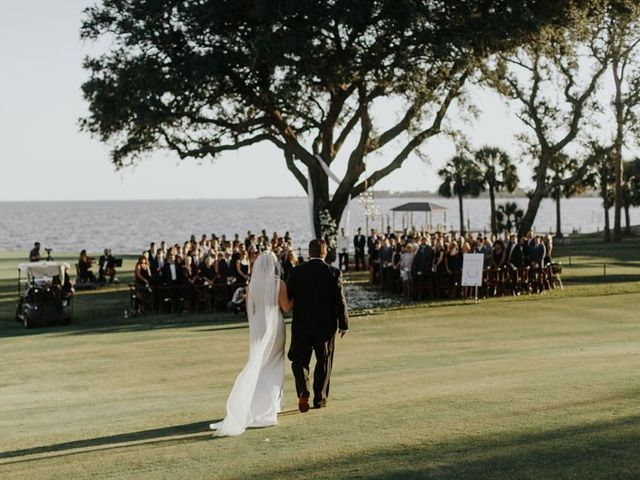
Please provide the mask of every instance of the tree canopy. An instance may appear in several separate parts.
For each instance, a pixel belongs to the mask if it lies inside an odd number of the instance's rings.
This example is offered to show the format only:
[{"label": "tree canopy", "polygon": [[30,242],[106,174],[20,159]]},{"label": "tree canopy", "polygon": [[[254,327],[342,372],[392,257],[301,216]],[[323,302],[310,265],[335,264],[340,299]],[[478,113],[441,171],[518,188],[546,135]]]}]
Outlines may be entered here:
[{"label": "tree canopy", "polygon": [[[89,115],[82,120],[82,128],[112,145],[113,162],[118,168],[134,163],[147,153],[159,149],[170,149],[182,158],[213,158],[225,152],[267,141],[281,149],[288,168],[306,191],[308,179],[300,167],[307,167],[313,188],[315,212],[327,210],[338,222],[347,201],[403,165],[404,161],[432,136],[439,134],[446,114],[478,60],[489,53],[517,45],[549,23],[564,23],[569,7],[583,2],[528,0],[470,0],[462,2],[398,0],[253,0],[104,0],[87,9],[82,27],[82,38],[92,40],[107,39],[107,50],[84,61],[89,77],[82,89],[89,106]],[[328,177],[317,158],[330,166],[342,151],[349,167],[332,197],[329,193]],[[392,97],[403,106],[397,119],[375,119],[375,103]],[[364,179],[366,156],[377,152],[385,156],[386,164]]]}]

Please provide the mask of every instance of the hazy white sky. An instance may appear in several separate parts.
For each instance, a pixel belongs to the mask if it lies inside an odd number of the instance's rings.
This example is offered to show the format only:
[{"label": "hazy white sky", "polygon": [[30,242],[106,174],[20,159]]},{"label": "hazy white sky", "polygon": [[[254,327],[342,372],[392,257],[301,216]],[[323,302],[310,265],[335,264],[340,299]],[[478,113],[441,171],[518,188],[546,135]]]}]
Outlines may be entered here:
[{"label": "hazy white sky", "polygon": [[[226,155],[212,162],[180,161],[171,153],[156,153],[134,169],[115,172],[109,161],[109,147],[79,131],[78,118],[84,115],[86,106],[81,96],[80,86],[86,77],[80,63],[91,47],[80,42],[79,29],[83,9],[94,2],[87,0],[1,0],[2,12],[0,16],[0,154],[2,169],[0,176],[0,200],[146,199],[169,198],[241,198],[299,195],[304,193],[287,169],[279,151],[266,144]],[[496,96],[485,92],[477,94],[475,100],[484,112],[479,121],[465,128],[476,148],[485,144],[499,145],[517,156],[512,136],[520,126]],[[438,184],[436,172],[455,151],[447,139],[433,139],[424,148],[431,160],[430,166],[416,157],[408,159],[403,168],[379,183],[377,188],[395,190],[434,190]],[[334,168],[337,173],[344,171],[345,165],[340,163]],[[523,166],[521,176],[530,177]],[[389,111],[389,117],[397,113]]]}]

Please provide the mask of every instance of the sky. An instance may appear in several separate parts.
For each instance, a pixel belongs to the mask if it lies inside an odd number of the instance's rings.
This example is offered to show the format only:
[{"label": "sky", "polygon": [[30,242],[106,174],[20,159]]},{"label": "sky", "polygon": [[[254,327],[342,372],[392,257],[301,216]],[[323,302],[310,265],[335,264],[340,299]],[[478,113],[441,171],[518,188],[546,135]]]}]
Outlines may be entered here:
[{"label": "sky", "polygon": [[[253,198],[265,196],[301,196],[305,193],[286,168],[283,157],[277,149],[266,144],[226,154],[211,162],[181,161],[174,154],[167,152],[154,153],[134,168],[116,171],[109,160],[109,147],[79,129],[79,119],[86,114],[87,106],[81,95],[80,86],[88,78],[82,67],[82,58],[96,48],[78,39],[83,9],[94,3],[87,0],[0,0],[0,69],[0,201],[208,198]],[[500,146],[517,157],[518,150],[513,137],[522,127],[498,96],[485,91],[475,91],[473,99],[483,113],[476,122],[463,126],[475,148],[487,144]],[[400,191],[436,190],[439,182],[436,172],[456,152],[453,144],[446,137],[429,140],[423,151],[428,154],[429,163],[413,155],[401,168],[379,183],[377,189]],[[393,118],[399,114],[391,105],[381,115]],[[529,169],[521,162],[519,168],[522,178],[530,177]],[[371,160],[370,170],[384,163],[385,158]],[[338,174],[346,168],[345,161],[334,166]],[[450,111],[451,121],[455,123],[461,113]]]}]

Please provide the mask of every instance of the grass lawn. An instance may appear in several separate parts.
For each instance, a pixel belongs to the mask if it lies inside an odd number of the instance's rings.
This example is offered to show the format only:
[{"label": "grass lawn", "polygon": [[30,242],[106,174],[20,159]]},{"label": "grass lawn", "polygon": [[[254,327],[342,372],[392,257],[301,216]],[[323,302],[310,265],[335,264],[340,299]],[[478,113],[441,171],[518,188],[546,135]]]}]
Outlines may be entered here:
[{"label": "grass lawn", "polygon": [[[115,287],[77,296],[75,325],[26,331],[12,321],[15,259],[4,253],[0,260],[0,350],[3,367],[0,371],[0,478],[160,478],[177,479],[364,478],[385,479],[408,478],[640,478],[640,327],[636,310],[640,300],[640,281],[602,283],[599,274],[565,268],[568,288],[545,295],[487,300],[477,304],[461,301],[424,304],[353,317],[349,335],[338,342],[329,408],[298,414],[289,369],[285,380],[285,409],[277,427],[249,431],[240,437],[216,439],[206,430],[209,422],[222,418],[227,394],[247,355],[247,326],[229,316],[194,315],[177,318],[168,315],[124,320],[127,292]],[[638,262],[639,255],[609,250],[586,255],[584,260]],[[631,276],[640,273],[631,265]]]}]

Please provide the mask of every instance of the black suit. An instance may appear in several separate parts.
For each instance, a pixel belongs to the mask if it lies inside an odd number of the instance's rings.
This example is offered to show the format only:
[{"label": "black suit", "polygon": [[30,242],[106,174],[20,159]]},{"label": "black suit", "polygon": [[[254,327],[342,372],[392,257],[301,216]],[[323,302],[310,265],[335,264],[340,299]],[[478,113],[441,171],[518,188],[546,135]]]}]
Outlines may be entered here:
[{"label": "black suit", "polygon": [[225,260],[218,260],[218,274],[221,276],[220,281],[226,283],[229,277],[233,276],[232,265],[230,258],[227,262],[226,258]]},{"label": "black suit", "polygon": [[355,269],[360,271],[360,267],[365,268],[365,249],[367,242],[365,236],[361,234],[354,235],[354,239],[355,263]]},{"label": "black suit", "polygon": [[171,273],[171,268],[169,263],[165,263],[163,268],[162,277],[163,283],[167,285],[174,286],[182,286],[185,282],[185,278],[183,269],[181,265],[174,264],[175,268],[176,279],[173,281]]},{"label": "black suit", "polygon": [[313,385],[314,397],[313,402],[315,407],[325,406],[329,391],[330,377],[334,351],[335,335],[338,328],[348,330],[348,318],[346,301],[343,293],[341,272],[319,259],[313,259],[294,268],[290,274],[287,284],[289,297],[294,300],[293,318],[291,330],[292,338],[288,356],[292,363],[292,367],[298,397],[303,395],[308,397],[309,367],[312,351],[315,352],[316,362]]}]

